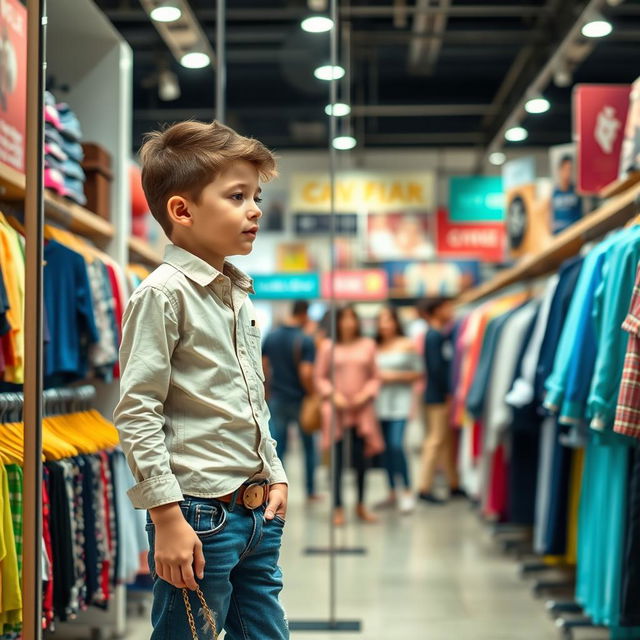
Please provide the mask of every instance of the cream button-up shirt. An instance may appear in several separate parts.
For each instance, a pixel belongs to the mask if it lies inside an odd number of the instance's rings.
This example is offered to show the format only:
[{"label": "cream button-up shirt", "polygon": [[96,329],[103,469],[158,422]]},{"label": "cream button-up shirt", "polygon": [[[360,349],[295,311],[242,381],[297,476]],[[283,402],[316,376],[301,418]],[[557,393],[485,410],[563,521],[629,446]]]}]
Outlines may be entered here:
[{"label": "cream button-up shirt", "polygon": [[253,292],[251,279],[227,262],[222,273],[184,249],[171,244],[166,250],[164,263],[149,276],[134,293],[125,312],[120,358],[121,372],[120,400],[114,415],[122,446],[137,483],[128,493],[135,508],[147,509],[182,500],[185,495],[214,499],[232,492],[248,480],[267,479],[271,484],[288,482],[269,431],[269,413],[265,402],[260,333],[253,306],[247,295]]}]

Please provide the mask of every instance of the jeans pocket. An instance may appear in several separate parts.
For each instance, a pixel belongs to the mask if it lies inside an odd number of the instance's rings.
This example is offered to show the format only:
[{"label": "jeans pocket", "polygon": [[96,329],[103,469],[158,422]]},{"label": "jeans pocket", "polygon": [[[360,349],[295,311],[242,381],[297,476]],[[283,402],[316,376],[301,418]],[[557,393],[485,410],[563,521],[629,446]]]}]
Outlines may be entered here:
[{"label": "jeans pocket", "polygon": [[191,501],[181,503],[181,508],[187,521],[200,538],[208,538],[221,532],[225,527],[227,520],[227,510],[219,503]]},{"label": "jeans pocket", "polygon": [[283,526],[286,524],[286,520],[280,516],[279,515],[275,515],[273,520]]}]

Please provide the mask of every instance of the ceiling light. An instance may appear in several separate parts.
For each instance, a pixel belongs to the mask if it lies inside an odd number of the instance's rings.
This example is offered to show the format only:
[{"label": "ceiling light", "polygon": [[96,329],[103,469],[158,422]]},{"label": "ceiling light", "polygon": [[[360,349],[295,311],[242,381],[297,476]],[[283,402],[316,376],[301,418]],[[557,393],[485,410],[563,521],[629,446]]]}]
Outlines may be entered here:
[{"label": "ceiling light", "polygon": [[351,108],[348,104],[342,103],[335,103],[332,109],[332,105],[330,104],[325,107],[325,113],[329,116],[343,117],[349,115],[351,112]]},{"label": "ceiling light", "polygon": [[604,19],[595,19],[585,24],[582,28],[582,35],[589,38],[600,38],[608,36],[612,32],[613,28],[611,23]]},{"label": "ceiling light", "polygon": [[304,31],[311,33],[322,33],[330,31],[333,28],[334,24],[333,20],[324,16],[312,16],[302,21],[301,26]]},{"label": "ceiling light", "polygon": [[205,67],[210,64],[210,60],[209,56],[205,53],[199,52],[191,52],[182,56],[180,60],[181,65],[187,68],[193,69],[197,69]]},{"label": "ceiling light", "polygon": [[496,166],[500,166],[504,164],[506,160],[506,155],[501,152],[494,152],[489,155],[489,161],[492,165]]},{"label": "ceiling light", "polygon": [[525,110],[530,114],[540,114],[545,113],[549,110],[551,106],[550,101],[543,97],[536,97],[527,101],[525,105]]},{"label": "ceiling light", "polygon": [[345,69],[340,66],[325,65],[315,69],[314,76],[318,79],[328,81],[334,80],[338,80],[344,77],[345,73]]},{"label": "ceiling light", "polygon": [[355,138],[351,136],[340,136],[333,139],[333,147],[338,150],[348,150],[352,149],[356,146],[357,142]]},{"label": "ceiling light", "polygon": [[163,101],[172,101],[177,99],[181,96],[181,91],[178,77],[172,70],[166,69],[161,71],[158,77],[158,96]]},{"label": "ceiling light", "polygon": [[505,132],[505,139],[510,142],[522,142],[528,138],[528,131],[524,128],[520,126],[516,126],[509,129]]},{"label": "ceiling light", "polygon": [[151,19],[158,22],[168,23],[178,21],[182,15],[180,8],[170,3],[164,3],[151,10],[150,15]]}]

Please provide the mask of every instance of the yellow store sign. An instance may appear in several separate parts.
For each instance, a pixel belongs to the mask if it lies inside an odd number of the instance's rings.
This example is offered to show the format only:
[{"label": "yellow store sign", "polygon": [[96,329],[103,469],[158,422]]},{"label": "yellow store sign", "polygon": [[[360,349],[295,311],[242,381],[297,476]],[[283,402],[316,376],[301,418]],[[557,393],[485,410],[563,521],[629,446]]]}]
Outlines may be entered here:
[{"label": "yellow store sign", "polygon": [[[433,210],[435,198],[435,178],[432,172],[402,173],[356,173],[340,174],[336,182],[336,212],[385,211],[396,211],[419,210],[424,212]],[[291,188],[292,197],[291,204],[293,212],[330,212],[331,192],[328,174],[314,173],[312,174],[293,174]]]}]

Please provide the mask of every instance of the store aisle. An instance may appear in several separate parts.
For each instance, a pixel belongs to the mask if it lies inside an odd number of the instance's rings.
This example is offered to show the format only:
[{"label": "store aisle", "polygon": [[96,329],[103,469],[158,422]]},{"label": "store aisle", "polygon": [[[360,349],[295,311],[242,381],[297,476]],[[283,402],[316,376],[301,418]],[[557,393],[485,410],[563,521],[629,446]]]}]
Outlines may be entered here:
[{"label": "store aisle", "polygon": [[[554,640],[560,636],[545,613],[543,602],[532,598],[529,584],[519,578],[517,564],[499,551],[486,526],[481,523],[464,500],[442,507],[419,506],[415,514],[406,518],[386,513],[380,526],[362,526],[351,522],[338,536],[340,546],[365,546],[369,553],[363,557],[339,557],[338,582],[339,619],[362,619],[362,634],[292,633],[293,640],[329,640],[334,638],[372,640]],[[282,557],[286,586],[284,601],[291,620],[326,618],[328,594],[327,558],[303,556],[303,550],[310,545],[325,546],[327,539],[326,513],[328,502],[308,509],[302,505],[297,475],[302,463],[292,456],[289,467],[294,486]],[[145,622],[132,620],[127,640],[149,640],[149,626]],[[373,498],[385,489],[383,473],[372,473],[369,496]],[[605,631],[584,631],[575,635],[576,640],[601,640],[608,637]]]}]

